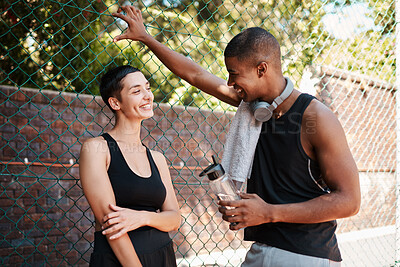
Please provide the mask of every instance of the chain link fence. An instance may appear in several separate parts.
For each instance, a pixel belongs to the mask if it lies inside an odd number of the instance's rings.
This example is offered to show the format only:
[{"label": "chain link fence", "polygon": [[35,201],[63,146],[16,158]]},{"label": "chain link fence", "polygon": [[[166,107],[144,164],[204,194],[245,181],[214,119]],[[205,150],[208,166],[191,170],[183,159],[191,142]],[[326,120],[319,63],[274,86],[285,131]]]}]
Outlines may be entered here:
[{"label": "chain link fence", "polygon": [[152,85],[155,97],[155,116],[143,123],[142,139],[149,148],[163,152],[169,162],[171,174],[182,213],[182,226],[173,234],[178,266],[239,266],[250,243],[243,241],[243,233],[230,231],[218,212],[207,183],[197,175],[207,165],[213,153],[221,157],[226,134],[235,109],[199,91],[174,75],[141,43],[124,41],[113,43],[111,39],[127,26],[110,15],[122,5],[133,4],[142,10],[147,30],[161,42],[191,58],[209,71],[223,78],[227,78],[223,57],[223,49],[232,37],[247,27],[260,26],[270,31],[281,42],[284,73],[294,81],[297,89],[314,95],[337,115],[343,126],[359,169],[362,193],[362,208],[357,216],[339,221],[338,236],[345,266],[393,266],[395,262],[396,143],[395,104],[395,0],[377,0],[361,1],[330,0],[298,1],[291,0],[273,1],[144,0],[136,2],[107,0],[5,0],[0,3],[1,20],[0,25],[0,177],[1,181],[0,200],[0,266],[29,265],[87,265],[92,248],[93,236],[93,215],[82,193],[78,175],[80,145],[88,138],[99,135],[113,126],[114,118],[98,96],[99,77],[109,68],[124,64],[131,64],[141,69]]}]

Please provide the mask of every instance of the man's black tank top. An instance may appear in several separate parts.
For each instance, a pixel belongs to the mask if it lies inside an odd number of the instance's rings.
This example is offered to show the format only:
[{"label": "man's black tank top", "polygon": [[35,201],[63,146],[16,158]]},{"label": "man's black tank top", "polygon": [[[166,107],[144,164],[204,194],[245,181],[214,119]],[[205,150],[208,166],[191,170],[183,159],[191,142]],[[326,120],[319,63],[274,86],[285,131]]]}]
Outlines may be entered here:
[{"label": "man's black tank top", "polygon": [[[159,171],[152,157],[150,150],[146,146],[146,153],[151,169],[151,173],[150,177],[141,177],[132,171],[126,161],[117,143],[107,132],[102,135],[107,142],[110,151],[111,159],[108,171],[107,171],[114,193],[116,201],[116,205],[122,207],[137,210],[143,210],[151,212],[157,212],[162,206],[165,200],[166,194],[166,190],[161,178]],[[136,250],[137,254],[150,253],[155,251],[163,247],[171,241],[168,233],[149,226],[144,226],[128,233]]]},{"label": "man's black tank top", "polygon": [[[273,118],[263,124],[261,132],[255,153],[251,177],[248,181],[247,193],[255,193],[268,203],[275,204],[282,204],[303,202],[331,192],[323,181],[319,167],[317,162],[308,157],[302,146],[300,137],[302,120],[304,112],[314,97],[307,94],[301,94],[292,106],[284,115],[277,119]],[[323,222],[325,223],[307,224],[283,223],[269,223],[256,226],[246,227],[244,234],[245,240],[254,241],[296,253],[323,258],[327,258],[336,261],[342,261],[336,238],[335,231],[337,226],[336,221]]]}]

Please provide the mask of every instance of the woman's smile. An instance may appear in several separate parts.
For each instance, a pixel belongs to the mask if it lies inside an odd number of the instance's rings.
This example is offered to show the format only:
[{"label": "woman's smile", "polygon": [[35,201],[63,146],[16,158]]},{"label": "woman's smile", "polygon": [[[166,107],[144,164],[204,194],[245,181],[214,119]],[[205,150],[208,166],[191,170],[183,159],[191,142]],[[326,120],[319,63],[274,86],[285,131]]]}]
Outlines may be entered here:
[{"label": "woman's smile", "polygon": [[140,106],[140,108],[146,111],[152,110],[152,104],[151,103],[147,103],[145,104]]}]

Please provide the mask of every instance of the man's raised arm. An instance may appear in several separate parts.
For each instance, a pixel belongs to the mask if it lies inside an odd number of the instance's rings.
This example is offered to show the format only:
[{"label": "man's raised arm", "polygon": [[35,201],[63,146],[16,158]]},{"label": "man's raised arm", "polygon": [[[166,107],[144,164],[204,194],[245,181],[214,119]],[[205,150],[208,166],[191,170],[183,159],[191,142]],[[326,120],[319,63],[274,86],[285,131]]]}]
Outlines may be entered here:
[{"label": "man's raised arm", "polygon": [[143,19],[140,10],[132,6],[125,6],[121,8],[125,13],[125,15],[120,13],[113,13],[113,16],[117,17],[125,21],[128,25],[128,29],[122,34],[114,38],[114,42],[125,39],[139,41],[146,45],[163,63],[168,68],[176,75],[201,90],[216,97],[222,101],[235,106],[239,106],[240,100],[234,89],[232,87],[228,86],[225,80],[214,75],[207,71],[190,59],[170,49],[159,42],[147,33],[143,23]]}]

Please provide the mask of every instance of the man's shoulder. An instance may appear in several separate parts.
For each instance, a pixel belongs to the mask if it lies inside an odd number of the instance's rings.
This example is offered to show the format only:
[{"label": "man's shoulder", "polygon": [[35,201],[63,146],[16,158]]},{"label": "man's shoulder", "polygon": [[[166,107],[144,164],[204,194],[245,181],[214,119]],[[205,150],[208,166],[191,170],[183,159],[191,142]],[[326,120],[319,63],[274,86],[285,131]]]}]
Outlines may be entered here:
[{"label": "man's shoulder", "polygon": [[305,132],[310,142],[313,146],[320,145],[326,145],[326,142],[332,142],[331,138],[335,139],[334,136],[342,135],[343,129],[339,120],[336,114],[332,110],[317,99],[313,99],[308,107],[304,113],[302,127],[305,127]]},{"label": "man's shoulder", "polygon": [[337,119],[337,117],[329,107],[328,107],[317,99],[313,98],[310,103],[306,109],[304,113],[304,119],[333,119],[331,118]]}]

